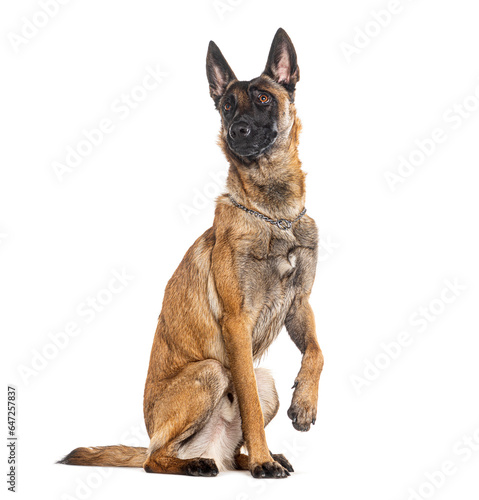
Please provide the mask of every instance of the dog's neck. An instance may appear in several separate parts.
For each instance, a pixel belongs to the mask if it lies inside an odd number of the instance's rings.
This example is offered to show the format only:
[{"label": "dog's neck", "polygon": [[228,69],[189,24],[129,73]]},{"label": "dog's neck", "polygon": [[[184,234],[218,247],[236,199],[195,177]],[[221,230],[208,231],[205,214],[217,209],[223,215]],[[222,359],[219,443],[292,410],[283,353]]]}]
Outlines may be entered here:
[{"label": "dog's neck", "polygon": [[223,144],[223,149],[229,161],[230,165],[226,186],[229,194],[237,201],[248,208],[256,210],[273,218],[279,218],[292,219],[298,215],[304,207],[305,201],[305,175],[302,171],[297,149],[298,139],[301,128],[300,120],[295,117],[289,134],[282,144],[275,143],[271,152],[263,154],[260,158],[247,162],[233,156],[229,150],[227,145]]}]

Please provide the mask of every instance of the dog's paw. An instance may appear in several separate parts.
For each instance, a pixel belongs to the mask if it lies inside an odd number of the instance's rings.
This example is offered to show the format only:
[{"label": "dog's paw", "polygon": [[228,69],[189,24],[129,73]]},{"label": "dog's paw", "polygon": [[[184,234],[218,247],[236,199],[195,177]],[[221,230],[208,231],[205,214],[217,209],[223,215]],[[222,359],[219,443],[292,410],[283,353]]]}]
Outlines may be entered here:
[{"label": "dog's paw", "polygon": [[260,464],[256,463],[252,464],[250,468],[251,473],[254,478],[284,478],[290,475],[289,471],[281,464],[274,460],[273,461],[265,462]]},{"label": "dog's paw", "polygon": [[193,459],[186,465],[186,471],[187,475],[196,476],[200,476],[211,477],[216,476],[219,472],[217,465],[213,459],[201,458]]},{"label": "dog's paw", "polygon": [[296,382],[291,405],[287,412],[288,417],[292,420],[292,424],[295,429],[302,432],[307,432],[310,428],[311,424],[315,424],[316,420],[317,406],[317,394],[315,391],[311,391],[306,384]]},{"label": "dog's paw", "polygon": [[271,455],[274,460],[275,461],[282,465],[288,472],[294,472],[294,470],[291,464],[290,463],[283,454],[274,454],[270,452]]}]

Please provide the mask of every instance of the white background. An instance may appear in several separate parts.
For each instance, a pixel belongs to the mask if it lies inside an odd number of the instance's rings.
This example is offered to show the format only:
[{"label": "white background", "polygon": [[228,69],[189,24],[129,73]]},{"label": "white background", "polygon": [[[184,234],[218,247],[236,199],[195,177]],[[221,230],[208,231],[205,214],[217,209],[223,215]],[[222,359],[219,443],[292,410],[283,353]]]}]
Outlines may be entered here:
[{"label": "white background", "polygon": [[[18,386],[18,499],[152,498],[269,499],[311,498],[393,500],[425,498],[473,500],[478,498],[477,470],[479,453],[462,444],[465,436],[477,436],[468,447],[479,449],[478,348],[478,165],[478,101],[473,97],[479,84],[477,7],[472,1],[403,0],[400,12],[382,18],[384,27],[374,24],[374,14],[389,6],[382,0],[291,1],[114,1],[74,0],[61,7],[36,34],[16,45],[29,20],[44,21],[38,1],[26,0],[1,4],[1,65],[0,292],[4,398],[8,383]],[[302,77],[297,89],[297,108],[304,127],[299,150],[307,176],[307,210],[319,224],[323,247],[312,301],[325,358],[316,426],[307,434],[295,431],[286,415],[301,355],[283,330],[262,366],[272,368],[281,400],[280,412],[266,431],[271,451],[288,455],[297,472],[286,480],[255,481],[245,472],[229,472],[212,479],[150,475],[139,469],[100,469],[60,466],[53,463],[74,447],[123,443],[147,446],[142,417],[142,395],[151,344],[166,282],[193,241],[212,224],[214,198],[223,188],[210,176],[226,171],[226,162],[216,144],[220,120],[210,98],[204,69],[208,40],[214,39],[240,79],[251,79],[262,71],[275,30],[281,26],[289,33],[297,50]],[[115,127],[72,172],[58,178],[52,164],[65,161],[66,151],[83,140],[82,130],[92,130],[109,117]],[[439,127],[446,135],[433,153],[391,189],[384,173],[398,171],[399,156],[408,156]],[[134,277],[88,325],[76,309],[108,286],[114,269]],[[82,331],[55,353],[49,335],[64,331],[69,322],[76,322]],[[410,335],[410,344],[393,360],[383,356],[381,343],[391,345],[402,331]],[[145,99],[126,116],[113,110],[116,100],[133,91]],[[138,89],[150,66],[168,75],[144,97]],[[20,375],[45,348],[51,357],[34,375]],[[369,371],[367,383],[358,390],[353,383],[376,360],[383,368]],[[432,319],[420,328],[417,324],[419,307],[433,308]],[[455,296],[442,294],[447,279],[466,287]],[[434,473],[448,460],[455,473],[445,477]],[[470,109],[468,119],[454,118],[465,100]],[[344,44],[362,44],[348,60]],[[368,43],[357,29],[375,33]],[[432,473],[437,486],[425,484]],[[1,490],[8,488],[3,474]]]}]

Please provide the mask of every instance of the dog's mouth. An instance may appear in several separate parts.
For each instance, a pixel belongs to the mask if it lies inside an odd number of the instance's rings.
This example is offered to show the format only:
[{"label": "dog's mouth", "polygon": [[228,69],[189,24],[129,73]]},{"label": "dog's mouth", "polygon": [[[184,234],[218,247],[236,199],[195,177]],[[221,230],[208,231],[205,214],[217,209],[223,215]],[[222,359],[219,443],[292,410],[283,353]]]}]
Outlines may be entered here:
[{"label": "dog's mouth", "polygon": [[238,156],[250,159],[255,159],[268,152],[276,141],[278,134],[276,130],[269,130],[268,133],[260,133],[254,134],[248,141],[242,140],[238,141],[233,139],[228,135],[227,139],[227,143],[232,152]]}]

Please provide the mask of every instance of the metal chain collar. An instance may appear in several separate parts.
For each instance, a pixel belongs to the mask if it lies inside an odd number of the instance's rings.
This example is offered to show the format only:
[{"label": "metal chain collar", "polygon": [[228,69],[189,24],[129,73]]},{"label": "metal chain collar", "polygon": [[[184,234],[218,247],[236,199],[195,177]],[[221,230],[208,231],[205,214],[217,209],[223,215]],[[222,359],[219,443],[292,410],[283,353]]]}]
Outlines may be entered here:
[{"label": "metal chain collar", "polygon": [[298,216],[294,220],[280,219],[276,220],[272,219],[261,213],[246,207],[237,202],[229,193],[228,196],[235,207],[239,208],[250,214],[255,216],[273,225],[274,225],[280,229],[285,230],[290,229],[294,223],[298,221],[303,217],[306,212],[306,208],[304,208]]}]

